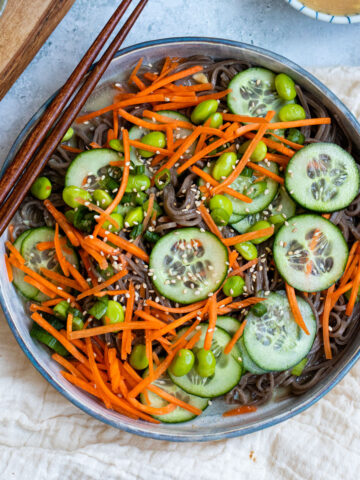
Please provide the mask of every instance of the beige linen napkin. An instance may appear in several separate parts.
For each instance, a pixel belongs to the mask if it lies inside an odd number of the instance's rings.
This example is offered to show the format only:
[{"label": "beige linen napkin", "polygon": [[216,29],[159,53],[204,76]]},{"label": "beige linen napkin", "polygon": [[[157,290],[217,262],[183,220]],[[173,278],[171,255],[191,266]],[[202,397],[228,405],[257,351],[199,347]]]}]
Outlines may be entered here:
[{"label": "beige linen napkin", "polygon": [[[312,408],[290,420],[272,428],[244,437],[204,444],[178,444],[141,438],[109,427],[87,416],[71,404],[49,385],[31,365],[14,340],[2,313],[0,313],[0,480],[90,480],[95,479],[148,480],[200,480],[245,479],[354,480],[360,478],[360,361],[340,384]],[[360,68],[339,68],[317,69],[312,72],[336,93],[360,119]]]}]

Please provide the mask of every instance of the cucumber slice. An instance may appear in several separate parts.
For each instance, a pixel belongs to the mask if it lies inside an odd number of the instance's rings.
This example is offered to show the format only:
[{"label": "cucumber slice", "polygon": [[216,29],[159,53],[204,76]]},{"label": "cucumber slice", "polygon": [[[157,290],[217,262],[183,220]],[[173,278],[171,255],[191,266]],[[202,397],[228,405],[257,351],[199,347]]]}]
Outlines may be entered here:
[{"label": "cucumber slice", "polygon": [[[260,375],[267,372],[254,363],[250,357],[248,353],[244,344],[243,337],[236,343],[240,351],[240,355],[243,362],[244,370],[248,371],[254,374]],[[216,326],[220,327],[226,331],[232,336],[234,335],[240,326],[240,322],[232,317],[226,316],[217,317]]]},{"label": "cucumber slice", "polygon": [[[235,229],[238,233],[244,233],[253,225],[260,220],[264,220],[269,221],[269,218],[273,215],[281,214],[284,218],[284,219],[288,219],[295,215],[296,207],[295,203],[293,201],[289,196],[283,186],[279,186],[278,193],[272,202],[261,212],[252,215],[248,215],[244,217],[237,222],[231,224],[231,227]],[[275,226],[275,231],[279,227]]]},{"label": "cucumber slice", "polygon": [[[38,289],[27,283],[23,281],[25,273],[18,269],[12,266],[13,274],[13,284],[22,295],[28,299],[36,299],[37,295],[42,293]],[[14,243],[14,247],[21,253],[21,246],[24,240],[29,234],[32,230],[27,230],[18,237]]]},{"label": "cucumber slice", "polygon": [[84,180],[90,176],[92,180],[91,184],[93,189],[97,187],[96,186],[100,177],[99,172],[102,168],[108,166],[111,161],[117,161],[121,158],[118,153],[109,149],[94,149],[79,154],[74,159],[67,170],[65,178],[65,186],[75,186],[84,188]]},{"label": "cucumber slice", "polygon": [[[217,327],[214,333],[211,349],[216,359],[216,366],[214,376],[205,378],[199,376],[194,367],[187,375],[180,377],[176,377],[168,370],[168,374],[173,382],[181,388],[190,394],[208,398],[217,397],[225,394],[239,383],[243,369],[239,350],[236,344],[232,349],[231,353],[227,355],[223,353],[224,348],[231,339],[230,335],[222,329]],[[201,324],[201,330],[202,334],[194,348],[201,348],[203,347],[208,324]],[[188,328],[182,328],[179,333],[180,337]],[[197,333],[192,332],[191,336]]]},{"label": "cucumber slice", "polygon": [[295,322],[288,300],[284,291],[272,292],[263,303],[267,308],[267,313],[260,317],[255,316],[250,310],[246,317],[247,321],[243,336],[244,345],[251,359],[261,368],[265,370],[278,371],[283,371],[288,369],[299,363],[308,353],[311,349],[314,341],[317,329],[316,320],[311,308],[307,302],[298,296],[297,299],[298,305],[304,321],[309,331],[309,335],[305,334]]},{"label": "cucumber slice", "polygon": [[[26,261],[26,266],[39,273],[41,268],[46,268],[55,271],[59,271],[59,266],[55,256],[55,249],[51,249],[43,251],[39,251],[36,247],[37,243],[47,241],[53,241],[54,237],[54,230],[48,227],[41,227],[26,231],[26,236],[21,240],[21,236],[17,239],[21,244],[20,252]],[[23,281],[24,275],[21,271],[14,269],[16,276],[15,286],[26,298],[41,301],[48,298],[36,288]],[[63,252],[66,259],[77,268],[79,267],[78,259],[74,250],[67,246],[67,250],[71,250],[71,254],[64,250]]]},{"label": "cucumber slice", "polygon": [[150,255],[149,270],[154,284],[159,293],[169,299],[179,303],[188,304],[207,298],[209,294],[215,291],[220,287],[228,272],[228,251],[221,241],[213,234],[209,232],[204,232],[196,228],[182,228],[167,234],[157,241]]},{"label": "cucumber slice", "polygon": [[[185,402],[202,410],[207,408],[209,400],[208,398],[204,398],[189,394],[173,383],[166,373],[152,383],[168,393]],[[170,413],[163,415],[153,415],[153,417],[164,423],[182,423],[191,420],[197,416],[181,407],[178,407]],[[152,407],[159,408],[166,406],[168,402],[156,394],[147,389],[148,398]],[[147,406],[145,395],[140,393],[140,402]],[[147,369],[144,374],[144,377],[148,375],[149,370]]]},{"label": "cucumber slice", "polygon": [[[282,107],[289,103],[296,103],[293,101],[286,101],[280,98],[275,87],[275,78],[276,74],[269,70],[262,68],[254,67],[256,68],[250,68],[239,73],[233,77],[228,86],[232,91],[227,97],[227,103],[229,108],[233,113],[241,115],[246,115],[258,117],[265,117],[266,113],[271,110],[279,112]],[[278,114],[276,114],[271,121],[278,121]]]},{"label": "cucumber slice", "polygon": [[331,143],[316,143],[308,145],[300,150],[291,158],[286,169],[285,181],[285,185],[293,199],[305,208],[310,210],[322,212],[330,212],[342,209],[348,206],[359,193],[359,171],[356,163],[353,157],[339,146]]},{"label": "cucumber slice", "polygon": [[[253,198],[252,203],[246,203],[230,195],[224,194],[232,201],[233,207],[233,214],[240,215],[244,215],[253,214],[261,211],[267,207],[273,200],[278,190],[279,184],[274,180],[267,177],[264,181],[266,185],[263,192],[257,195],[253,183],[256,178],[254,175],[250,177],[239,175],[237,179],[229,186],[231,188],[252,198]],[[273,161],[268,165],[261,161],[259,164],[273,173],[278,174],[278,166]]]},{"label": "cucumber slice", "polygon": [[318,215],[312,214],[303,214],[290,219],[287,225],[283,225],[276,235],[273,248],[274,261],[279,272],[286,282],[299,290],[307,292],[314,292],[327,289],[341,277],[345,268],[348,256],[348,246],[340,230],[328,220]]}]

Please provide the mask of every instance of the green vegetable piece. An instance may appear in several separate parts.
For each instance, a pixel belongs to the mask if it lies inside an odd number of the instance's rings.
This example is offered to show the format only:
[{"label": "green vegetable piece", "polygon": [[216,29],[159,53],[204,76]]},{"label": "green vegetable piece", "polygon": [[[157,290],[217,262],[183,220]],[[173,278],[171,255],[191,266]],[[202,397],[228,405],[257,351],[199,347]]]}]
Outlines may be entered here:
[{"label": "green vegetable piece", "polygon": [[257,197],[261,194],[264,193],[267,187],[267,182],[265,181],[261,181],[250,185],[250,187],[244,191],[244,193],[253,199]]},{"label": "green vegetable piece", "polygon": [[186,375],[192,368],[195,362],[195,358],[194,354],[191,350],[187,349],[180,349],[176,354],[169,368],[172,374],[178,377]]},{"label": "green vegetable piece", "polygon": [[109,300],[107,306],[106,312],[103,318],[103,321],[105,325],[111,323],[109,324],[114,324],[123,322],[124,320],[124,311],[122,305],[118,302],[111,300]]},{"label": "green vegetable piece", "polygon": [[281,122],[286,122],[293,121],[302,120],[306,118],[306,113],[304,109],[301,105],[295,104],[287,104],[283,106],[279,112],[279,118]]},{"label": "green vegetable piece", "polygon": [[106,314],[108,305],[108,302],[101,301],[97,301],[89,310],[89,314],[96,318],[98,320],[102,319],[102,317]]},{"label": "green vegetable piece", "polygon": [[119,152],[124,153],[124,148],[123,143],[121,140],[115,139],[113,139],[109,141],[109,147],[114,150]]},{"label": "green vegetable piece", "polygon": [[99,182],[99,184],[101,188],[106,190],[109,192],[113,192],[115,193],[119,187],[119,183],[115,181],[115,179],[108,175],[106,175],[105,178],[101,178]]},{"label": "green vegetable piece", "polygon": [[134,226],[131,232],[130,233],[130,237],[133,239],[137,238],[142,232],[143,228],[143,226],[140,222],[140,224]]},{"label": "green vegetable piece", "polygon": [[226,296],[235,297],[236,297],[242,294],[244,289],[245,282],[243,278],[239,276],[234,275],[234,276],[229,277],[225,282],[223,286],[223,291]]},{"label": "green vegetable piece", "polygon": [[125,219],[125,227],[127,228],[139,224],[143,221],[144,217],[144,215],[142,207],[137,207],[132,209],[126,214]]},{"label": "green vegetable piece", "polygon": [[105,209],[112,203],[113,199],[106,191],[101,189],[96,189],[93,194],[93,198],[97,205],[104,209]]},{"label": "green vegetable piece", "polygon": [[212,351],[201,348],[196,353],[196,357],[195,368],[197,372],[201,377],[205,378],[214,375],[216,366],[216,359]]},{"label": "green vegetable piece", "polygon": [[[151,216],[153,212],[156,211],[157,215],[158,216],[162,214],[163,212],[163,211],[159,204],[155,201],[154,202],[151,214]],[[146,213],[147,212],[149,204],[149,200],[147,200],[143,205],[143,209]]]},{"label": "green vegetable piece", "polygon": [[84,323],[82,319],[76,316],[74,318],[73,316],[72,326],[73,330],[82,330],[84,327]]},{"label": "green vegetable piece", "polygon": [[276,214],[269,217],[270,224],[271,223],[277,226],[281,225],[285,222],[285,218],[284,217],[282,214]]},{"label": "green vegetable piece", "polygon": [[135,204],[139,205],[143,205],[148,199],[148,195],[146,193],[142,192],[138,192],[135,194],[134,192],[134,200]]},{"label": "green vegetable piece", "polygon": [[212,171],[212,175],[215,180],[219,181],[229,176],[232,171],[237,161],[237,155],[233,152],[225,152],[216,161]]},{"label": "green vegetable piece", "polygon": [[253,175],[253,169],[252,169],[249,167],[245,167],[241,173],[241,176],[246,177],[247,177],[251,178]]},{"label": "green vegetable piece", "polygon": [[151,232],[148,230],[147,230],[144,235],[143,238],[150,243],[155,243],[160,239],[160,235],[155,232]]},{"label": "green vegetable piece", "polygon": [[169,170],[170,169],[165,168],[165,169],[159,172],[155,175],[155,186],[160,190],[162,190],[170,183],[171,179],[171,174]]},{"label": "green vegetable piece", "polygon": [[[263,229],[271,227],[271,224],[268,222],[264,220],[259,220],[261,221],[256,222],[253,226],[248,229],[247,232],[255,232],[259,230],[263,230]],[[259,244],[265,241],[273,235],[271,234],[266,236],[255,239],[252,240],[252,243],[257,244]]]},{"label": "green vegetable piece", "polygon": [[216,224],[216,225],[223,226],[227,225],[229,222],[230,217],[229,213],[225,210],[221,208],[219,208],[212,210],[211,215],[211,216]]},{"label": "green vegetable piece", "polygon": [[279,73],[275,78],[275,85],[277,92],[282,99],[289,101],[295,99],[296,95],[295,83],[294,82],[289,76],[283,73]]},{"label": "green vegetable piece", "polygon": [[66,320],[67,316],[70,306],[68,302],[64,301],[60,301],[57,305],[54,306],[53,311],[56,316],[58,316],[63,319]]},{"label": "green vegetable piece", "polygon": [[[349,300],[350,298],[352,289],[351,289],[347,291],[346,290],[345,295],[346,299]],[[357,297],[356,296],[356,301],[357,303],[360,299],[360,287],[359,286]]]},{"label": "green vegetable piece", "polygon": [[113,213],[109,215],[111,216],[109,217],[113,218],[118,225],[118,228],[115,227],[115,225],[111,224],[110,221],[106,220],[103,224],[103,229],[108,230],[112,232],[118,232],[123,229],[124,225],[124,219],[122,215],[118,213]]},{"label": "green vegetable piece", "polygon": [[148,367],[149,363],[149,359],[147,357],[146,352],[146,348],[144,344],[138,344],[134,346],[130,355],[129,362],[132,367],[137,370],[143,370]]},{"label": "green vegetable piece", "polygon": [[73,224],[74,222],[75,211],[71,209],[72,210],[68,210],[65,212],[65,216],[68,221]]},{"label": "green vegetable piece", "polygon": [[216,112],[211,115],[210,116],[210,122],[209,126],[212,128],[219,128],[223,123],[223,117],[221,113],[220,112]]},{"label": "green vegetable piece", "polygon": [[258,254],[256,246],[251,242],[243,242],[235,245],[235,249],[240,253],[245,260],[249,261],[257,258]]},{"label": "green vegetable piece", "polygon": [[136,165],[135,168],[135,174],[137,175],[141,175],[145,174],[145,165]]},{"label": "green vegetable piece", "polygon": [[151,184],[149,177],[143,174],[144,175],[129,175],[128,181],[127,183],[126,192],[130,193],[133,192],[138,192],[147,190],[150,186]]},{"label": "green vegetable piece", "polygon": [[[254,152],[251,154],[250,159],[255,162],[259,162],[263,161],[266,157],[267,153],[267,148],[266,144],[262,141],[260,140],[256,146]],[[248,140],[241,145],[239,149],[239,153],[244,154],[250,144],[251,140]]]},{"label": "green vegetable piece", "polygon": [[230,199],[227,197],[223,195],[214,195],[209,202],[210,210],[221,209],[225,210],[229,215],[230,216],[232,215],[233,211],[233,205]]},{"label": "green vegetable piece", "polygon": [[95,212],[90,211],[84,206],[78,207],[75,211],[73,219],[73,223],[76,228],[87,233],[91,233],[92,232],[94,228],[95,222],[94,215],[95,217]]},{"label": "green vegetable piece", "polygon": [[253,305],[250,310],[254,315],[258,317],[262,317],[267,311],[267,306],[262,303],[258,303],[254,305]]},{"label": "green vegetable piece", "polygon": [[297,376],[297,377],[301,375],[308,361],[308,359],[309,358],[305,357],[296,365],[292,368],[291,373],[292,375]]},{"label": "green vegetable piece", "polygon": [[69,128],[63,137],[61,141],[61,143],[69,141],[73,136],[74,134],[74,129],[71,127],[69,127]]},{"label": "green vegetable piece", "polygon": [[33,184],[31,188],[31,192],[34,197],[40,200],[44,200],[48,198],[50,196],[52,189],[52,185],[50,181],[47,177],[38,177]]},{"label": "green vegetable piece", "polygon": [[302,145],[305,143],[305,137],[301,132],[300,130],[295,128],[292,128],[288,130],[286,138],[290,141]]},{"label": "green vegetable piece", "polygon": [[216,111],[218,107],[218,100],[214,100],[210,99],[212,100],[206,100],[198,104],[194,109],[191,115],[191,121],[196,124],[200,124],[205,122],[208,118],[211,115],[216,112]]},{"label": "green vegetable piece", "polygon": [[69,186],[64,188],[62,195],[63,199],[66,204],[72,208],[82,207],[82,204],[77,201],[77,198],[80,198],[88,202],[91,202],[92,198],[89,192],[86,190],[79,187],[73,186]]},{"label": "green vegetable piece", "polygon": [[[141,142],[147,145],[152,146],[158,148],[164,148],[166,145],[166,137],[164,133],[159,131],[155,131],[149,133],[140,139]],[[155,152],[145,151],[147,150],[142,149],[138,149],[139,154],[143,157],[145,158],[149,158],[155,155]]]}]

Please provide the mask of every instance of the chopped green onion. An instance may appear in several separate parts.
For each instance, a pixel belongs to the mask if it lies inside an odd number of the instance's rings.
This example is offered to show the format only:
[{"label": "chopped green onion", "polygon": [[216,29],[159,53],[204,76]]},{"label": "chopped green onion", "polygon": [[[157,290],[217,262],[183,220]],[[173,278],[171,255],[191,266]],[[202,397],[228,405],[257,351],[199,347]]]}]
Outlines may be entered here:
[{"label": "chopped green onion", "polygon": [[301,375],[308,361],[307,357],[303,358],[298,364],[293,367],[291,371],[291,374],[297,376],[297,377]]},{"label": "chopped green onion", "polygon": [[149,232],[151,231],[147,230],[144,235],[144,240],[145,240],[151,243],[155,243],[160,239],[160,235],[154,232]]}]

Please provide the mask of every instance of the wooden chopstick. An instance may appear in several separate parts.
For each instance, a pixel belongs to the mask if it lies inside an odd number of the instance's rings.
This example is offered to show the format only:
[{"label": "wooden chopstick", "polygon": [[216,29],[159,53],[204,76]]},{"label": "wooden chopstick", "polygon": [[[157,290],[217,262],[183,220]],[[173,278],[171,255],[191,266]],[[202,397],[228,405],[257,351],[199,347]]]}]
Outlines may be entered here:
[{"label": "wooden chopstick", "polygon": [[59,93],[53,100],[36,126],[19,150],[14,160],[5,173],[0,181],[0,206],[6,198],[16,183],[19,169],[24,169],[31,159],[45,138],[47,132],[52,126],[65,107],[94,61],[125,12],[132,0],[124,0],[119,6],[93,43],[61,89]]},{"label": "wooden chopstick", "polygon": [[[88,76],[59,120],[54,112],[42,124],[42,129],[37,133],[45,139],[42,145],[35,154],[30,156],[26,153],[31,146],[27,147],[25,154],[15,158],[17,171],[13,167],[7,177],[14,187],[0,208],[0,236],[4,231],[22,202],[35,179],[39,175],[66,132],[73,122],[108,66],[146,4],[148,0],[140,0],[136,7],[94,68]],[[111,26],[109,32],[106,25],[103,31],[108,37],[113,29],[114,15],[118,16],[120,7],[123,15],[131,0],[124,0],[110,20]],[[79,87],[81,76],[77,74],[70,87],[73,92]],[[55,122],[57,122],[50,134],[46,137],[47,133]],[[103,46],[103,39],[99,40],[100,35],[94,42],[101,41]],[[62,89],[60,95],[64,94]],[[2,179],[0,185],[2,189]]]}]

